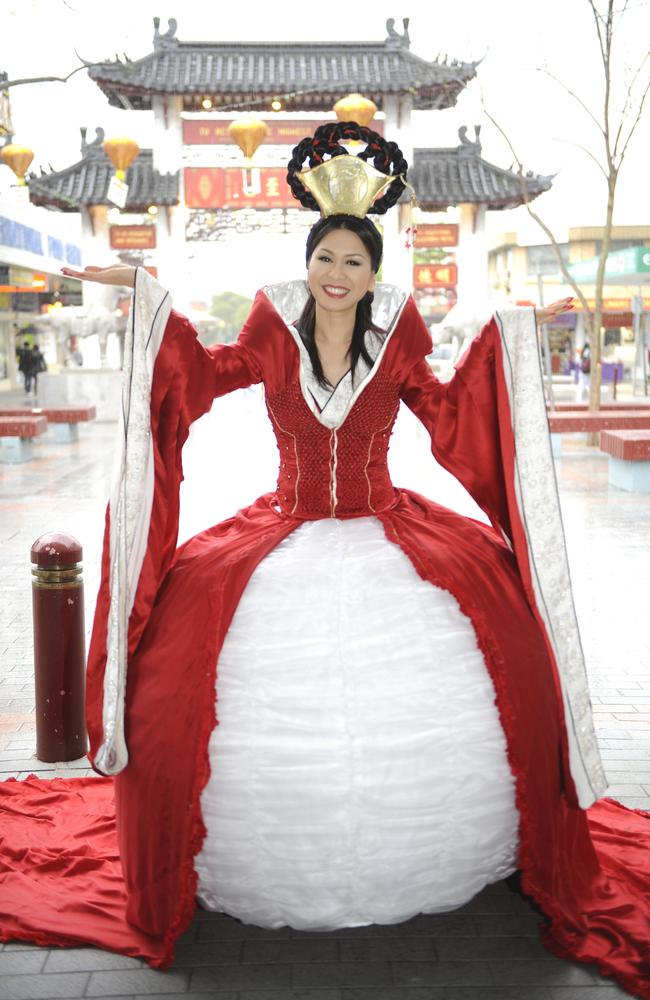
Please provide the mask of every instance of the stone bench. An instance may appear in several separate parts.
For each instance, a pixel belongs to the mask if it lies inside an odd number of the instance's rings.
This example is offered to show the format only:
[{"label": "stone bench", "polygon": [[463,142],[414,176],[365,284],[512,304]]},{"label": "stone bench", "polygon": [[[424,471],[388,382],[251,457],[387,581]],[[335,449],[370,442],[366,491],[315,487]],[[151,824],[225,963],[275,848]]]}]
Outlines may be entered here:
[{"label": "stone bench", "polygon": [[0,416],[0,440],[2,447],[2,462],[12,464],[17,464],[31,460],[33,456],[33,439],[46,431],[48,422],[46,416],[17,415],[19,416]]},{"label": "stone bench", "polygon": [[96,409],[94,405],[86,405],[84,406],[59,406],[36,408],[0,408],[0,417],[29,416],[45,416],[48,422],[54,425],[55,441],[62,443],[77,441],[79,436],[78,429],[79,423],[96,419]]},{"label": "stone bench", "polygon": [[589,433],[610,430],[645,430],[650,431],[650,410],[646,409],[618,412],[610,410],[590,411],[573,411],[552,412],[548,414],[548,419],[553,456],[559,457],[561,453],[561,435],[569,433]]},{"label": "stone bench", "polygon": [[[636,401],[615,401],[601,402],[600,411],[606,410],[615,412],[628,411],[639,411],[650,410],[650,402]],[[550,408],[547,403],[547,410],[555,413],[568,411],[573,412],[587,412],[590,405],[586,402],[555,402],[554,411],[550,411]]]},{"label": "stone bench", "polygon": [[650,492],[650,430],[630,429],[613,431],[609,430],[601,432],[600,449],[609,455],[609,483],[621,489],[639,492]]}]

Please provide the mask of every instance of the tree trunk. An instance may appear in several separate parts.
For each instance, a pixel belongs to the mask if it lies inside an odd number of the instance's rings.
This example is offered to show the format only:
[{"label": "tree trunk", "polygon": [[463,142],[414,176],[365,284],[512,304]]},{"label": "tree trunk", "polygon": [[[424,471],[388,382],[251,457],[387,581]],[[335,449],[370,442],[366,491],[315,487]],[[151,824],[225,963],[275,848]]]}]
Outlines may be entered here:
[{"label": "tree trunk", "polygon": [[[616,183],[617,177],[613,169],[608,176],[608,194],[606,218],[595,285],[595,299],[590,343],[591,357],[591,368],[589,402],[589,411],[600,411],[601,399],[602,375],[603,331],[603,293],[605,272],[608,254],[611,243],[611,236]],[[599,433],[590,433],[588,437],[588,444],[593,445],[599,444]]]}]

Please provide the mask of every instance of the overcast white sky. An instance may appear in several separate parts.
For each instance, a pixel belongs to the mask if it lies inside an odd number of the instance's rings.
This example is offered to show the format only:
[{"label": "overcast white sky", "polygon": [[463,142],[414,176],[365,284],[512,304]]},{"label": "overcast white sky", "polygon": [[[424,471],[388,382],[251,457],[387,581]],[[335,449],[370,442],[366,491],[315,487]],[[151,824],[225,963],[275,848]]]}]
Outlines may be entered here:
[{"label": "overcast white sky", "polygon": [[[77,63],[74,48],[87,60],[113,58],[117,52],[136,59],[152,50],[153,15],[160,16],[163,31],[170,16],[177,18],[179,39],[264,40],[384,39],[386,18],[410,16],[411,51],[429,60],[442,52],[461,59],[483,59],[476,80],[461,97],[456,108],[441,112],[426,112],[415,115],[415,145],[456,145],[458,126],[482,123],[483,156],[507,168],[513,156],[483,113],[481,99],[507,132],[526,167],[538,173],[558,173],[552,192],[537,203],[562,237],[568,225],[603,224],[605,187],[594,163],[568,142],[583,143],[600,156],[599,133],[584,112],[554,83],[537,70],[544,65],[574,88],[598,115],[602,99],[602,72],[587,0],[451,0],[379,0],[366,4],[309,4],[246,0],[210,3],[193,0],[0,0],[0,66],[12,77],[67,74]],[[143,146],[148,145],[150,114],[129,113],[110,108],[102,92],[81,72],[65,85],[57,83],[22,86],[11,91],[16,140],[35,150],[35,165],[51,163],[58,170],[79,158],[79,126],[86,125],[92,138],[95,126],[102,125],[109,134],[129,134]],[[650,133],[647,115],[632,145],[620,182],[615,221],[621,223],[650,223],[647,161]],[[616,81],[618,106],[628,70],[647,49],[650,36],[650,0],[630,0],[618,48]],[[538,229],[526,224],[525,209],[514,213],[490,213],[490,231],[518,229],[539,241]]]}]

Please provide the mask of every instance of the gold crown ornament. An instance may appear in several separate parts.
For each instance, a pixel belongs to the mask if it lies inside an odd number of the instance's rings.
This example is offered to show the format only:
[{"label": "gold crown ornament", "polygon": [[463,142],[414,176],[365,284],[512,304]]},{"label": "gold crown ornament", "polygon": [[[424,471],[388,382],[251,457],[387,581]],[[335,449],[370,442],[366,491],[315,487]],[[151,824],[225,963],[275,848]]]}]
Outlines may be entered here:
[{"label": "gold crown ornament", "polygon": [[372,206],[384,193],[397,177],[387,175],[379,171],[366,161],[354,155],[339,155],[310,169],[299,171],[297,175],[303,185],[313,196],[319,207],[322,217],[341,214],[364,218]]}]

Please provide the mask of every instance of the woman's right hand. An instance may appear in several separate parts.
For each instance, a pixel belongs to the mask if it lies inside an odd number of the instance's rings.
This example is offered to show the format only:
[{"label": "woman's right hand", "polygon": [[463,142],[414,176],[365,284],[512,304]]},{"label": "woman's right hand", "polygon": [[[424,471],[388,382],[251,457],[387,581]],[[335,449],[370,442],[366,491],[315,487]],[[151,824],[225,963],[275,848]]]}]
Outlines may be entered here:
[{"label": "woman's right hand", "polygon": [[133,288],[135,283],[136,267],[121,264],[105,267],[89,266],[80,271],[67,267],[61,268],[61,273],[69,277],[111,285],[125,286]]}]

